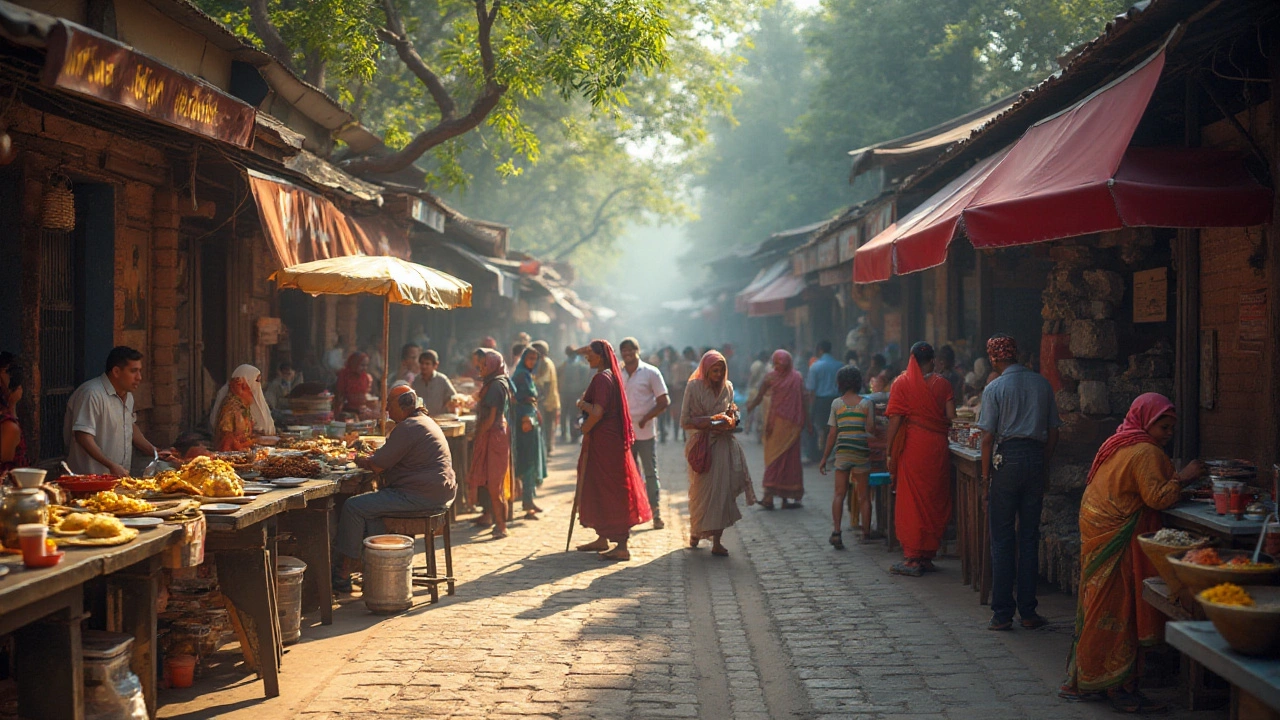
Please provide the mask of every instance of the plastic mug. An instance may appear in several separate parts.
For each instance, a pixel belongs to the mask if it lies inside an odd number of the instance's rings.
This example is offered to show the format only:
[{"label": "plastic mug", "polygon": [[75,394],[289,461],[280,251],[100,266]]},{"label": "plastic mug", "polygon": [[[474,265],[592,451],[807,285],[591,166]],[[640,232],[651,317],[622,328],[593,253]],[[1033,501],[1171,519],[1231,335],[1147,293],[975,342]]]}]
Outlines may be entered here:
[{"label": "plastic mug", "polygon": [[1216,515],[1226,515],[1229,509],[1230,495],[1229,489],[1223,484],[1219,482],[1215,482],[1213,486],[1213,497]]},{"label": "plastic mug", "polygon": [[19,524],[17,529],[25,565],[37,564],[45,555],[45,545],[47,534],[47,526],[40,523]]}]

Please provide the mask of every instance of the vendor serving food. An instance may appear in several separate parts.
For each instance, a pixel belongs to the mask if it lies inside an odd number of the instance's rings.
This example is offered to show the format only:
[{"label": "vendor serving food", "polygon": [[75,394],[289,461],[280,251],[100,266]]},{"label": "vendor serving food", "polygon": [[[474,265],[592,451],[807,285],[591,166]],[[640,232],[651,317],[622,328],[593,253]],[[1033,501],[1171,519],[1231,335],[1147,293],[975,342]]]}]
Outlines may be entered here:
[{"label": "vendor serving food", "polygon": [[340,591],[348,591],[350,587],[349,575],[357,566],[366,537],[387,532],[382,518],[391,514],[447,507],[454,501],[456,487],[455,476],[448,444],[439,426],[420,405],[418,395],[408,386],[401,385],[389,390],[388,413],[397,424],[387,437],[386,443],[371,456],[356,461],[359,466],[383,474],[380,490],[355,496],[345,502],[338,525],[335,550],[343,557],[343,563],[334,567],[334,588]]},{"label": "vendor serving food", "polygon": [[125,345],[112,348],[107,357],[104,374],[85,382],[69,398],[64,423],[64,439],[68,448],[67,464],[76,474],[108,474],[120,477],[128,476],[135,447],[150,456],[157,450],[137,426],[132,392],[139,387],[142,377],[142,353]]},{"label": "vendor serving food", "polygon": [[1162,448],[1172,439],[1176,417],[1173,402],[1154,392],[1136,398],[1118,430],[1102,445],[1090,469],[1080,511],[1082,574],[1074,645],[1069,656],[1068,677],[1059,695],[1069,698],[1105,693],[1117,711],[1132,713],[1159,712],[1161,706],[1138,692],[1137,658],[1140,645],[1155,641],[1163,618],[1140,597],[1143,580],[1157,574],[1137,543],[1138,535],[1160,529],[1157,511],[1177,503],[1182,487],[1202,477],[1205,468],[1198,459],[1178,473]]},{"label": "vendor serving food", "polygon": [[276,430],[262,387],[261,372],[255,367],[247,364],[237,367],[228,382],[220,389],[213,405],[210,417],[210,424],[214,431],[214,442],[217,451],[236,451],[251,448],[255,442],[255,435],[274,435]]}]

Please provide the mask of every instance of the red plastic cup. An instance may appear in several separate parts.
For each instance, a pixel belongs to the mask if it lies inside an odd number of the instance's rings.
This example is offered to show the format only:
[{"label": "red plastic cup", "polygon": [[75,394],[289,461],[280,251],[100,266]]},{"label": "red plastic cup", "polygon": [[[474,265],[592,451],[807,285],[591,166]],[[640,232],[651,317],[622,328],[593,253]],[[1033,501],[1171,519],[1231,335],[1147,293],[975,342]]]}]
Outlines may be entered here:
[{"label": "red plastic cup", "polygon": [[1241,486],[1232,486],[1229,503],[1230,510],[1228,511],[1233,514],[1240,515],[1244,513],[1247,507],[1249,501],[1249,497]]},{"label": "red plastic cup", "polygon": [[1225,515],[1229,510],[1230,496],[1229,491],[1224,488],[1215,488],[1213,496],[1215,511],[1218,515]]},{"label": "red plastic cup", "polygon": [[47,534],[47,527],[40,523],[19,524],[18,532],[25,565],[32,566],[40,564],[45,555],[45,545]]}]

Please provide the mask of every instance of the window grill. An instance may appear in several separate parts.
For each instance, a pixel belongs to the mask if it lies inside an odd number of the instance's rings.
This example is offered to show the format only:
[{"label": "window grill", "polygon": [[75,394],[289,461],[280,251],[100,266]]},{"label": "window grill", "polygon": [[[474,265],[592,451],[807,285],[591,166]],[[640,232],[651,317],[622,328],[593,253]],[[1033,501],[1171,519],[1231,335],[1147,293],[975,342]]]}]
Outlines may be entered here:
[{"label": "window grill", "polygon": [[40,454],[45,457],[65,456],[67,449],[63,434],[64,418],[69,398],[76,387],[75,284],[75,244],[71,231],[45,229],[41,231],[40,300],[40,361],[41,383],[40,416]]}]

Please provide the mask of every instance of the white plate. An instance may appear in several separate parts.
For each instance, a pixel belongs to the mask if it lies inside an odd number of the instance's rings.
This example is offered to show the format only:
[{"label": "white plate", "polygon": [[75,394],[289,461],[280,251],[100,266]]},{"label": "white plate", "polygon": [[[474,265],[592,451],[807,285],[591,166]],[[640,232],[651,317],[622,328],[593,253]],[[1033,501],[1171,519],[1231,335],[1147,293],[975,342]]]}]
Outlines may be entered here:
[{"label": "white plate", "polygon": [[127,528],[150,529],[163,524],[163,519],[154,517],[138,517],[120,518],[121,523]]},{"label": "white plate", "polygon": [[253,479],[261,477],[261,473],[256,471],[242,471],[244,472],[237,471],[237,475],[243,480]]},{"label": "white plate", "polygon": [[243,490],[246,495],[250,495],[261,494],[273,491],[276,488],[272,485],[267,483],[247,483],[243,485]]},{"label": "white plate", "polygon": [[10,571],[9,565],[0,565],[0,577],[7,575]]},{"label": "white plate", "polygon": [[213,514],[229,514],[234,513],[240,510],[240,506],[227,503],[210,503],[201,505],[202,512]]},{"label": "white plate", "polygon": [[304,478],[284,477],[286,478],[279,478],[272,481],[273,485],[277,487],[289,488],[298,487],[309,481]]}]

